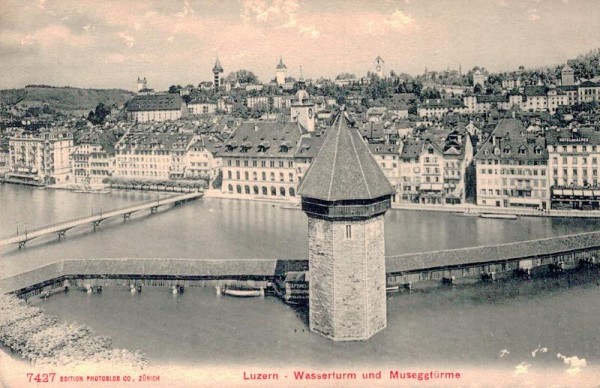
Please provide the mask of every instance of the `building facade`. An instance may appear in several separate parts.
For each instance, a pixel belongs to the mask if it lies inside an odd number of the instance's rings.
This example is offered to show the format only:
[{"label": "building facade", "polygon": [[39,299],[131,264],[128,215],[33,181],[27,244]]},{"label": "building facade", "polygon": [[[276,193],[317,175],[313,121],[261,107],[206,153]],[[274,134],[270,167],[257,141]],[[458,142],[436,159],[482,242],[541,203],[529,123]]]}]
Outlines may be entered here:
[{"label": "building facade", "polygon": [[305,133],[298,123],[259,122],[255,123],[245,123],[238,127],[225,142],[223,147],[218,151],[217,156],[222,159],[223,178],[222,192],[233,196],[251,198],[296,199],[298,182],[295,157],[302,138]]},{"label": "building facade", "polygon": [[477,197],[477,205],[504,207],[524,207],[542,209],[549,209],[548,156],[546,148],[545,139],[542,135],[527,133],[526,129],[520,121],[515,119],[503,119],[497,125],[493,132],[480,149],[475,158]]},{"label": "building facade", "polygon": [[7,178],[21,180],[25,182],[31,182],[49,184],[61,184],[68,183],[71,179],[70,155],[73,147],[73,135],[67,131],[59,130],[51,132],[33,132],[23,131],[9,139],[9,171],[6,175]]},{"label": "building facade", "polygon": [[71,156],[71,164],[73,180],[74,183],[84,187],[88,187],[102,185],[105,178],[111,177],[114,171],[115,155],[115,146],[117,142],[116,136],[111,132],[104,133],[100,132],[91,132],[83,135],[79,138],[78,145],[74,146]]},{"label": "building facade", "polygon": [[187,159],[186,154],[191,145],[195,142],[196,136],[189,133],[126,133],[115,146],[115,168],[114,177],[125,179],[172,180],[184,178],[186,173]]},{"label": "building facade", "polygon": [[150,95],[139,95],[135,97],[127,103],[128,116],[130,120],[138,122],[159,121],[165,121],[176,120],[182,117],[186,108],[180,95],[178,94],[154,94]]},{"label": "building facade", "polygon": [[567,128],[547,132],[549,183],[551,187],[551,198],[552,208],[561,209],[573,209],[596,210],[600,209],[600,191],[598,171],[600,167],[598,163],[600,159],[600,133],[595,128],[583,127]]}]

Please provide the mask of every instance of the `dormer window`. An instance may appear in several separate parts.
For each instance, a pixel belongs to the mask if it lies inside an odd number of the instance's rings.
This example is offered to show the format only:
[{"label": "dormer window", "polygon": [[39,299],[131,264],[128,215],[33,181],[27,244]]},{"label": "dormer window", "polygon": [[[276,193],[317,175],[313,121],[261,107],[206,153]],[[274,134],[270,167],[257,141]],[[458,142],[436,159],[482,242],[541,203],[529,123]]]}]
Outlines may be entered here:
[{"label": "dormer window", "polygon": [[538,146],[534,149],[534,151],[536,155],[541,155],[543,151],[542,147]]},{"label": "dormer window", "polygon": [[487,148],[484,152],[485,155],[489,155],[489,151]]},{"label": "dormer window", "polygon": [[511,148],[507,146],[508,147],[504,147],[503,152],[504,154],[509,155],[511,152]]},{"label": "dormer window", "polygon": [[527,151],[527,148],[523,146],[521,146],[518,151],[519,154],[521,155],[525,155]]},{"label": "dormer window", "polygon": [[494,150],[494,154],[496,155],[500,155],[500,150],[497,146]]}]

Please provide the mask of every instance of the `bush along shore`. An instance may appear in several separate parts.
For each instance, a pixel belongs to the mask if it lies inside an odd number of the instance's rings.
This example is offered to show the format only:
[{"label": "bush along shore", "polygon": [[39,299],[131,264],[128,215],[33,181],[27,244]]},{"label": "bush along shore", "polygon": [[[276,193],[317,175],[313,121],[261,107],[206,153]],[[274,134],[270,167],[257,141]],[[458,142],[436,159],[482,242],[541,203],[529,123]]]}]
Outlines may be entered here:
[{"label": "bush along shore", "polygon": [[140,180],[132,179],[110,178],[105,178],[102,182],[112,188],[123,189],[148,190],[153,191],[166,191],[185,192],[196,191],[207,188],[208,186],[207,180],[203,179],[187,180]]},{"label": "bush along shore", "polygon": [[92,329],[84,325],[73,323],[59,323],[56,317],[44,313],[40,308],[28,305],[23,300],[11,295],[0,295],[0,341],[13,352],[28,360],[35,365],[45,365],[61,367],[74,367],[93,364],[99,365],[117,365],[122,368],[135,369],[141,369],[147,366],[148,362],[147,357],[138,351],[133,352],[123,349],[113,349],[110,337],[96,335]]}]

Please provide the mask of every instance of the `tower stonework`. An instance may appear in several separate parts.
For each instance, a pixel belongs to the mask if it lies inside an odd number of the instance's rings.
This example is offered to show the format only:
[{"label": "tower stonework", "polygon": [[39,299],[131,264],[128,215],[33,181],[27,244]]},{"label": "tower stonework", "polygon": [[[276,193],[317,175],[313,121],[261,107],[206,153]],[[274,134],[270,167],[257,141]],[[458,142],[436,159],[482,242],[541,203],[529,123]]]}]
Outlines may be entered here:
[{"label": "tower stonework", "polygon": [[384,214],[390,207],[390,199],[393,189],[373,158],[357,130],[348,125],[346,114],[342,110],[329,130],[322,146],[300,186],[299,193],[302,197],[302,208],[308,216],[309,254],[309,329],[335,341],[353,341],[366,340],[387,326],[384,224]]}]

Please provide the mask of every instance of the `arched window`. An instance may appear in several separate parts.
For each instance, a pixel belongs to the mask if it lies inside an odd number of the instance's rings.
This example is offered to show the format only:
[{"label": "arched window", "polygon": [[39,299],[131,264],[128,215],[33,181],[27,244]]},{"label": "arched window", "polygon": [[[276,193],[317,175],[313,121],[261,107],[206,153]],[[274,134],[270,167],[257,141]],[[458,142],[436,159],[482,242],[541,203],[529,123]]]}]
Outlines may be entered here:
[{"label": "arched window", "polygon": [[279,179],[282,183],[284,180],[284,174],[282,173],[280,173],[279,178],[281,179]]},{"label": "arched window", "polygon": [[280,195],[284,197],[286,196],[286,191],[284,187],[281,187],[280,190]]},{"label": "arched window", "polygon": [[244,175],[245,180],[249,180],[249,174],[247,170],[246,172],[245,170]]},{"label": "arched window", "polygon": [[255,170],[253,173],[253,180],[255,180],[256,182],[257,178],[257,173]]},{"label": "arched window", "polygon": [[247,184],[244,188],[245,194],[250,194],[250,188]]},{"label": "arched window", "polygon": [[236,187],[238,195],[239,194],[243,193],[242,192],[242,189],[240,185],[237,185]]},{"label": "arched window", "polygon": [[230,183],[228,186],[228,191],[231,193],[233,193],[233,187]]},{"label": "arched window", "polygon": [[255,195],[258,195],[259,194],[259,190],[258,186],[253,186],[253,191]]},{"label": "arched window", "polygon": [[291,173],[289,173],[289,182],[293,182],[294,180],[293,174]]},{"label": "arched window", "polygon": [[277,195],[277,191],[275,187],[271,187],[271,194],[272,196],[276,196]]},{"label": "arched window", "polygon": [[267,180],[266,176],[266,172],[262,172],[262,180],[265,181]]},{"label": "arched window", "polygon": [[266,186],[263,186],[262,189],[262,194],[266,196],[267,194],[268,196],[268,191]]},{"label": "arched window", "polygon": [[289,188],[289,194],[292,198],[293,197],[295,196],[295,192],[294,188]]},{"label": "arched window", "polygon": [[227,175],[228,179],[232,179],[232,173],[229,169],[227,172]]},{"label": "arched window", "polygon": [[236,171],[236,179],[239,180],[240,180],[240,171]]}]

